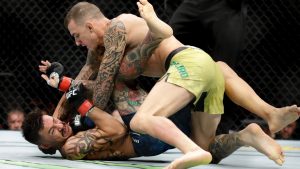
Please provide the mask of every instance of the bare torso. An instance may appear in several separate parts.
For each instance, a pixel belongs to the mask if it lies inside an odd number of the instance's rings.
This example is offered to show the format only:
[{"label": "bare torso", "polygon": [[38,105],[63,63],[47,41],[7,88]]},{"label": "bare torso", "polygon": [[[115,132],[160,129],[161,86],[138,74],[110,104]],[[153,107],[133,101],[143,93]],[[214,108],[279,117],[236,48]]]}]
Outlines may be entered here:
[{"label": "bare torso", "polygon": [[179,47],[183,46],[183,44],[178,41],[174,36],[164,40],[160,43],[158,47],[151,56],[148,61],[143,72],[144,77],[145,76],[152,77],[160,77],[166,72],[165,67],[165,62],[167,58],[167,57],[171,52]]},{"label": "bare torso", "polygon": [[135,54],[132,54],[137,47],[143,42],[149,30],[146,22],[142,19],[133,15],[127,14],[123,14],[118,17],[118,19],[122,20],[125,25],[127,34],[126,37],[127,45],[124,58],[122,61],[119,71],[119,77],[127,79],[134,79],[140,75],[151,77],[160,77],[166,72],[164,64],[166,59],[170,52],[174,50],[183,45],[182,43],[177,40],[174,36],[163,40],[155,50],[151,56],[146,60],[145,64],[136,61],[133,57],[140,57]]},{"label": "bare torso", "polygon": [[125,55],[130,51],[138,46],[144,39],[145,38],[148,31],[148,27],[145,21],[141,18],[131,14],[122,14],[115,18],[117,19],[121,21],[122,21],[126,28],[126,46]]},{"label": "bare torso", "polygon": [[103,135],[100,129],[90,129],[90,130],[79,132],[75,135],[69,138],[64,145],[60,151],[63,157],[74,160],[75,159],[103,160],[122,160],[130,158],[136,156],[133,148],[130,136],[127,134],[122,137],[117,139],[113,141],[108,137]]},{"label": "bare torso", "polygon": [[[127,45],[125,51],[125,55],[123,59],[119,70],[118,77],[122,77],[119,79],[134,79],[141,75],[152,77],[161,77],[166,71],[164,67],[166,58],[171,51],[183,45],[177,40],[173,36],[162,41],[151,56],[145,61],[145,63],[137,61],[139,56],[131,53],[137,46],[143,42],[148,32],[148,27],[143,19],[142,19],[130,14],[124,14],[117,17],[117,18],[123,21],[126,28],[126,37]],[[113,142],[101,134],[101,130],[97,129],[91,129],[91,130],[80,132],[68,139],[65,145],[69,146],[61,149],[62,155],[70,159],[81,159],[84,155],[84,159],[101,159],[105,160],[112,159],[127,159],[136,156],[133,147],[131,138],[128,134],[123,137],[113,141]],[[121,99],[122,93],[118,92],[114,92],[114,101],[118,103],[117,99]],[[144,97],[138,97],[131,99],[133,100],[138,98],[138,102],[142,103]],[[121,105],[116,104],[121,111],[123,109]],[[81,150],[79,152],[74,149],[79,147]],[[128,102],[124,102],[125,107],[127,107]],[[138,107],[132,106],[135,111]],[[140,90],[143,94],[141,95],[145,96],[147,95]],[[82,146],[78,146],[78,144],[84,145]],[[114,86],[118,88],[118,85]],[[118,91],[124,91],[123,89]],[[135,95],[139,96],[139,93]],[[84,154],[79,154],[83,152]]]}]

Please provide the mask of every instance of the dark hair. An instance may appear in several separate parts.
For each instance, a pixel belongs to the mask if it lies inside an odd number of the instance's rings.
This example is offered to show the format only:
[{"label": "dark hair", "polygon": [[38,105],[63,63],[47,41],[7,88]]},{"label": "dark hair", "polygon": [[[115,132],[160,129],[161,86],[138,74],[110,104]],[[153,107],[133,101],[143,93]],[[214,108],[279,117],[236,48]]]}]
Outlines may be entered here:
[{"label": "dark hair", "polygon": [[42,116],[45,115],[44,111],[43,111],[40,109],[35,109],[26,116],[24,122],[23,120],[22,129],[23,137],[29,142],[33,144],[39,145],[41,137],[40,138],[39,131],[44,127],[43,125]]},{"label": "dark hair", "polygon": [[50,148],[46,149],[44,148],[38,147],[40,151],[41,151],[45,154],[49,154],[52,155],[56,153],[56,149],[54,148]]}]

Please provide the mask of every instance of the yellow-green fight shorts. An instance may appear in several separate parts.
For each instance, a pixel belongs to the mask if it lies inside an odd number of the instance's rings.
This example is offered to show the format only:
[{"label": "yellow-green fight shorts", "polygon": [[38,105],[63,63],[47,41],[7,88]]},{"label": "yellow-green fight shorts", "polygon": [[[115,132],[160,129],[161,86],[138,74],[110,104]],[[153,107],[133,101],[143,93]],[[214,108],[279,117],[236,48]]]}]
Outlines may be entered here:
[{"label": "yellow-green fight shorts", "polygon": [[224,78],[222,73],[220,69],[214,60],[206,53],[202,50],[194,47],[189,46],[184,48],[181,50],[176,50],[179,52],[173,52],[168,56],[167,61],[169,58],[169,66],[166,73],[163,77],[167,76],[166,81],[184,88],[193,94],[195,98],[194,104],[195,106],[204,91],[207,94],[204,100],[204,112],[211,114],[224,114],[223,98],[225,89]]}]

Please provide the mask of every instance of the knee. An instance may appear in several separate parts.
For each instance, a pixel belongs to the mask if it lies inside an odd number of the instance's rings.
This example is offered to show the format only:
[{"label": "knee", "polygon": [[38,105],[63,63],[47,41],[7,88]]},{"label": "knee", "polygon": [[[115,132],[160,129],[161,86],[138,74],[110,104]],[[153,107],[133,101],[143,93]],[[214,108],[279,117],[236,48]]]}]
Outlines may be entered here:
[{"label": "knee", "polygon": [[141,115],[136,114],[132,119],[130,122],[130,126],[131,130],[132,130],[139,133],[144,133],[144,127],[145,129],[144,125],[147,123],[145,121],[146,117],[144,117]]}]

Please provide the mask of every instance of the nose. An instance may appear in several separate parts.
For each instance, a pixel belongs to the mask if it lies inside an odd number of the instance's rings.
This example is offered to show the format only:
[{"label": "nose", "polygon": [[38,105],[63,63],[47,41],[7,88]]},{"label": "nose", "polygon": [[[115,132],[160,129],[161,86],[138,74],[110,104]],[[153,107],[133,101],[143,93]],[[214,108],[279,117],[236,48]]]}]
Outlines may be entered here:
[{"label": "nose", "polygon": [[56,119],[55,118],[54,125],[55,127],[59,129],[63,127],[63,124],[60,120]]},{"label": "nose", "polygon": [[81,42],[76,40],[75,42],[76,46],[80,46]]},{"label": "nose", "polygon": [[75,42],[76,45],[78,46],[82,45],[82,41],[78,39],[76,39]]}]

